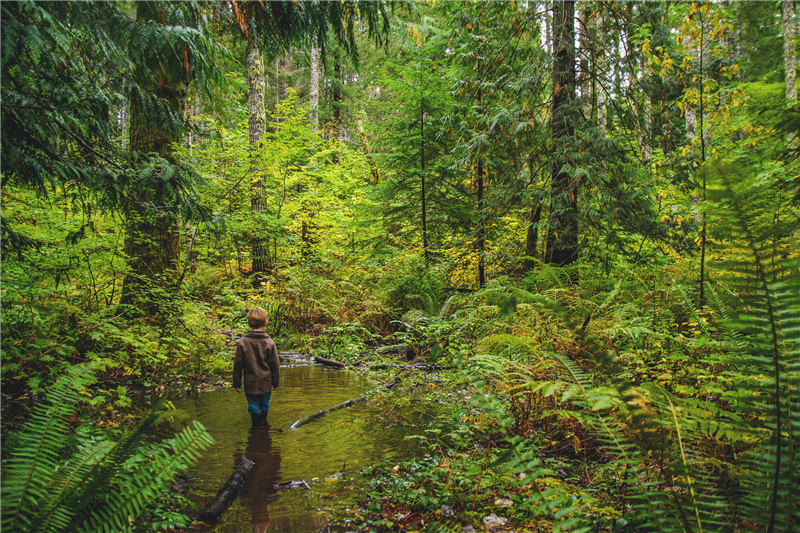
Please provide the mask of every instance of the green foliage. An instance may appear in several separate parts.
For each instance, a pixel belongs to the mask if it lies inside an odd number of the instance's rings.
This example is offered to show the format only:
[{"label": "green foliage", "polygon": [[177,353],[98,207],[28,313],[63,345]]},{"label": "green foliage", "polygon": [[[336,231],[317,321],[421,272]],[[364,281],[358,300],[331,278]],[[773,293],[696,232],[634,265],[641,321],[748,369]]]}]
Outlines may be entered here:
[{"label": "green foliage", "polygon": [[[2,117],[3,393],[18,398],[47,391],[76,362],[104,361],[103,380],[84,391],[91,406],[128,406],[128,386],[154,386],[174,377],[193,386],[210,374],[230,372],[225,335],[239,333],[247,307],[268,308],[272,336],[350,362],[378,355],[452,364],[465,359],[465,377],[452,378],[476,404],[455,416],[461,431],[425,434],[445,456],[412,460],[395,471],[379,466],[386,490],[405,511],[442,522],[438,505],[455,505],[474,526],[501,495],[515,503],[502,511],[524,528],[648,531],[782,530],[798,520],[795,428],[797,424],[798,161],[788,140],[797,114],[784,100],[781,38],[774,5],[751,3],[587,3],[578,15],[579,102],[572,110],[576,133],[564,155],[551,139],[552,51],[542,40],[552,20],[541,3],[426,3],[388,15],[380,2],[238,2],[239,13],[220,3],[152,3],[135,8],[163,10],[161,23],[136,22],[123,2],[3,2]],[[117,214],[135,205],[152,221],[181,219],[183,253],[178,275],[150,293],[163,315],[157,324],[128,318],[119,306],[121,280],[130,272],[121,246],[125,231]],[[73,438],[51,405],[56,435],[43,449],[49,461],[31,465],[50,477],[20,501],[27,506],[54,487],[81,494],[115,530],[114,510],[104,512],[91,488],[74,486],[61,473],[105,472],[118,494],[132,489],[108,469],[128,453],[122,473],[135,473],[164,458],[159,451],[133,454],[138,436],[111,440],[83,429]],[[227,27],[257,43],[268,59],[287,57],[295,67],[287,95],[270,79],[276,102],[260,145],[250,146],[243,94],[247,85],[238,42],[227,52],[213,42]],[[195,94],[186,105],[197,112],[188,142],[157,156],[125,153],[128,114],[134,106],[162,133],[186,133],[186,122],[151,92],[161,83],[190,88],[214,103],[200,108]],[[541,249],[566,198],[554,197],[550,181],[555,156],[569,159],[561,169],[578,189],[581,257],[570,269],[543,264]],[[327,50],[329,66],[347,54],[363,71],[326,73],[320,107],[349,106],[336,138],[309,125],[304,51],[313,43]],[[254,235],[268,243],[272,270],[257,280],[248,279]],[[428,383],[411,396],[385,402],[391,414],[426,398],[455,408]],[[701,228],[707,244],[705,302],[698,306],[697,267]],[[11,494],[20,493],[24,464],[10,462]],[[380,54],[359,45],[390,35],[393,39]],[[477,266],[483,263],[490,281],[475,293]],[[221,55],[230,90],[218,85]],[[252,201],[259,192],[266,209],[253,212]],[[704,135],[690,129],[702,112]],[[351,101],[326,102],[335,91]],[[423,182],[426,232],[422,240]]]},{"label": "green foliage", "polygon": [[409,255],[394,263],[385,273],[384,289],[386,296],[386,303],[394,309],[397,314],[401,315],[410,310],[421,310],[430,316],[436,315],[443,302],[445,273],[441,267],[435,266],[428,266],[423,256],[415,255]]},{"label": "green foliage", "polygon": [[338,361],[354,362],[360,359],[362,354],[366,352],[368,344],[375,337],[358,323],[345,323],[325,328],[319,336],[314,339],[312,345],[315,349],[319,348],[319,354],[325,357],[329,357]]},{"label": "green foliage", "polygon": [[[213,66],[213,59],[219,50],[197,27],[197,13],[187,4],[170,12],[169,27],[137,23],[114,2],[44,4],[24,1],[5,4],[2,9],[4,33],[2,42],[3,88],[3,182],[26,186],[44,195],[49,187],[65,186],[69,194],[84,201],[95,194],[100,207],[119,207],[131,198],[121,190],[121,184],[135,187],[137,173],[131,170],[124,153],[114,141],[124,130],[123,122],[128,117],[120,114],[131,98],[146,110],[149,118],[168,130],[183,129],[182,118],[170,114],[163,104],[143,90],[141,84],[151,84],[164,74],[158,58],[165,56],[173,58],[171,68],[197,80],[195,87],[208,92],[209,83],[220,83],[219,73]],[[192,59],[183,64],[181,46]],[[147,154],[139,154],[145,162]]]},{"label": "green foliage", "polygon": [[214,442],[200,424],[196,422],[173,438],[147,452],[142,451],[146,429],[155,423],[162,415],[155,410],[116,441],[100,435],[74,439],[69,419],[74,412],[85,388],[95,381],[94,372],[100,367],[96,364],[73,366],[49,392],[46,399],[35,408],[30,420],[14,438],[3,466],[3,487],[4,509],[1,525],[9,531],[97,531],[102,530],[131,531],[139,524],[154,519],[151,506],[172,481],[175,474],[198,459],[201,451]]},{"label": "green foliage", "polygon": [[[725,531],[745,520],[759,523],[767,531],[790,531],[799,510],[790,488],[798,482],[794,456],[794,437],[790,428],[799,415],[792,393],[800,376],[794,360],[798,349],[797,327],[799,278],[795,258],[786,265],[765,261],[763,241],[754,239],[760,209],[743,209],[760,201],[751,189],[740,197],[728,195],[714,207],[715,220],[725,220],[726,247],[726,282],[740,294],[730,318],[723,315],[716,328],[696,332],[708,341],[718,336],[727,352],[706,358],[706,364],[724,363],[723,388],[699,381],[699,374],[683,378],[703,391],[695,397],[673,392],[658,383],[642,382],[632,386],[613,375],[601,346],[576,327],[562,307],[533,296],[516,293],[515,305],[524,300],[553,310],[584,346],[579,357],[543,350],[535,352],[543,363],[526,368],[510,356],[478,356],[469,360],[479,407],[487,412],[508,413],[497,421],[511,432],[507,440],[513,451],[508,458],[511,471],[536,487],[535,502],[554,519],[554,530],[588,530],[598,524],[588,520],[578,500],[571,500],[569,494],[547,488],[539,482],[552,476],[552,470],[544,466],[528,440],[522,438],[519,418],[495,396],[484,396],[487,387],[478,376],[491,376],[503,383],[519,385],[510,389],[513,403],[530,393],[555,400],[555,406],[538,412],[537,418],[556,417],[563,424],[575,424],[595,437],[583,437],[584,450],[596,446],[615,457],[609,466],[620,478],[604,495],[633,508],[615,524],[620,530]],[[487,340],[486,346],[495,350],[506,342],[500,336]],[[529,350],[530,343],[515,342],[516,350]],[[675,381],[669,380],[668,386],[681,392]],[[734,171],[718,166],[717,173]],[[614,300],[611,294],[601,309]],[[678,355],[684,365],[689,357]],[[634,329],[625,335],[639,336]]]}]

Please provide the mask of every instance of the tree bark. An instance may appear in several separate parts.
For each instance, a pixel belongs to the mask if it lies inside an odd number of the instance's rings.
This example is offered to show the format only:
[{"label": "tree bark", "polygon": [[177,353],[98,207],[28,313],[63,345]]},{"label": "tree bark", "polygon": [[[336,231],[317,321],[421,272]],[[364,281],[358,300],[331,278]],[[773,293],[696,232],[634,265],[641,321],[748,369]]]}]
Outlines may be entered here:
[{"label": "tree bark", "polygon": [[590,35],[590,29],[592,26],[594,17],[591,6],[587,0],[578,0],[576,7],[577,10],[576,17],[578,24],[577,35],[578,33],[578,47],[577,54],[579,58],[579,63],[578,86],[580,89],[580,95],[581,107],[585,117],[591,118],[593,111],[593,103],[592,81],[590,76],[591,64],[592,35]]},{"label": "tree bark", "polygon": [[[176,206],[162,205],[163,201],[146,192],[125,210],[126,222],[124,251],[128,259],[129,271],[124,279],[120,303],[137,306],[147,316],[152,318],[162,313],[167,295],[174,292],[180,258],[180,222]],[[133,99],[130,108],[129,147],[141,159],[147,158],[149,154],[155,154],[173,164],[177,164],[172,145],[180,139],[175,132],[159,126],[142,106],[138,99]],[[179,116],[183,116],[186,94],[186,84],[165,75],[160,77],[155,85],[144,86],[145,94],[158,100],[166,109]],[[136,8],[136,18],[138,22],[162,21],[159,5],[153,3],[137,3]]]},{"label": "tree bark", "polygon": [[555,152],[551,176],[551,209],[546,257],[548,262],[563,266],[571,264],[577,259],[578,229],[577,213],[578,205],[577,199],[578,189],[576,181],[563,168],[570,164],[570,146],[573,141],[575,129],[575,90],[576,76],[574,34],[574,1],[554,1],[553,8],[553,52],[554,56],[553,69],[553,92],[551,114],[552,130]]},{"label": "tree bark", "polygon": [[319,129],[319,89],[320,67],[320,50],[314,43],[311,48],[311,58],[310,87],[309,91],[310,103],[310,121],[315,132]]},{"label": "tree bark", "polygon": [[252,41],[247,44],[248,117],[250,153],[251,195],[251,211],[252,217],[257,223],[251,239],[251,245],[253,284],[257,287],[260,283],[260,277],[271,270],[271,264],[269,256],[269,236],[265,236],[258,224],[258,220],[266,214],[267,206],[265,191],[265,183],[260,166],[261,140],[266,130],[267,123],[265,107],[265,97],[266,89],[264,61],[261,51]]},{"label": "tree bark", "polygon": [[[795,47],[796,25],[793,0],[782,0],[782,7],[784,50],[785,82],[785,95],[787,106],[795,104],[797,100],[796,77],[796,52]],[[787,137],[787,143],[790,148],[797,148],[797,138],[795,133],[789,133]]]},{"label": "tree bark", "polygon": [[[423,253],[425,258],[426,264],[430,264],[430,260],[428,243],[427,224],[427,209],[426,186],[425,163],[425,146],[424,127],[425,123],[424,100],[424,94],[420,84],[420,158],[421,178],[421,209],[423,241]],[[421,74],[420,76],[420,83],[422,83]]]},{"label": "tree bark", "polygon": [[592,19],[592,33],[595,39],[594,52],[592,59],[592,67],[593,73],[592,77],[593,93],[593,98],[596,109],[598,127],[604,135],[607,129],[606,106],[606,90],[605,83],[600,83],[598,72],[602,73],[603,79],[605,79],[606,66],[606,42],[605,37],[600,37],[603,35],[602,28],[604,18],[603,7],[597,6],[598,11]]}]

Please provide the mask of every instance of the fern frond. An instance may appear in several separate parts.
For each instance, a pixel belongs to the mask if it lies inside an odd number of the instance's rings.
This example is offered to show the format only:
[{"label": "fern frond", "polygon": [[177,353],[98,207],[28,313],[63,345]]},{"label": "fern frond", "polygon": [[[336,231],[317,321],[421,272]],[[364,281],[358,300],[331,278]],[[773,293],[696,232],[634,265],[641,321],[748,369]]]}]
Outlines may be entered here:
[{"label": "fern frond", "polygon": [[62,458],[62,454],[70,430],[67,421],[80,397],[79,391],[95,381],[94,371],[102,367],[99,363],[93,362],[72,367],[67,372],[53,387],[44,401],[35,408],[28,423],[18,437],[3,473],[3,505],[2,526],[10,530],[14,528],[27,529],[34,527],[37,509],[49,496],[49,482],[56,477],[56,468]]},{"label": "fern frond", "polygon": [[151,464],[131,474],[124,471],[124,465],[133,457],[145,457],[141,453],[146,440],[145,431],[163,415],[153,410],[118,442],[101,438],[79,445],[76,450],[68,450],[66,445],[71,435],[67,420],[78,404],[82,387],[94,381],[94,370],[103,366],[97,362],[73,366],[55,385],[44,402],[38,406],[10,451],[10,458],[3,473],[3,528],[9,531],[126,531],[132,529],[139,517],[156,499],[178,470],[197,460],[201,451],[212,444],[213,440],[199,423],[185,429],[170,441],[155,446]]},{"label": "fern frond", "polygon": [[76,454],[72,456],[63,470],[59,468],[59,475],[53,482],[49,491],[49,496],[38,511],[40,518],[35,526],[37,531],[61,531],[68,530],[76,513],[76,506],[68,504],[74,497],[76,493],[82,493],[91,489],[86,482],[92,469],[106,458],[114,446],[113,442],[104,440],[81,448]]},{"label": "fern frond", "polygon": [[115,479],[115,490],[98,496],[98,505],[86,508],[89,517],[79,526],[78,531],[95,531],[111,524],[123,530],[129,527],[131,519],[136,519],[160,494],[161,487],[173,479],[175,473],[198,460],[202,451],[212,445],[214,441],[199,422],[194,421],[192,426],[186,428],[168,442],[157,449],[152,462],[148,467],[139,469],[136,476]]}]

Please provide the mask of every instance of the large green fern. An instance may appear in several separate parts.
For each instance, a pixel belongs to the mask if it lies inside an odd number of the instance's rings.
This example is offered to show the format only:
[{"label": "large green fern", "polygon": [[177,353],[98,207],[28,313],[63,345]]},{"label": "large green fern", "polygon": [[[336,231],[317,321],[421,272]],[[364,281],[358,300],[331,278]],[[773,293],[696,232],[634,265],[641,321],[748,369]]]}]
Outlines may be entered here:
[{"label": "large green fern", "polygon": [[198,459],[201,451],[214,442],[204,428],[196,422],[169,441],[157,445],[148,460],[150,464],[144,465],[133,473],[124,473],[125,462],[138,455],[145,442],[145,431],[163,415],[153,411],[117,441],[99,438],[70,447],[71,429],[68,420],[77,407],[81,390],[92,381],[97,364],[86,364],[72,367],[49,392],[47,399],[34,409],[31,419],[16,438],[3,469],[3,504],[2,529],[9,532],[56,531],[130,531],[146,516],[146,512],[173,479],[175,473]]}]

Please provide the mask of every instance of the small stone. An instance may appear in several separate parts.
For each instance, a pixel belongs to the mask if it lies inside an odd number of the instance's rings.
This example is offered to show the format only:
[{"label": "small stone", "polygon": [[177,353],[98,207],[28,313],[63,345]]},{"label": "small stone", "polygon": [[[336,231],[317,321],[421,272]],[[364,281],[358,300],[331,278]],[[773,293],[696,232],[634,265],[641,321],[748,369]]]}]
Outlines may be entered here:
[{"label": "small stone", "polygon": [[486,528],[491,528],[499,526],[504,526],[508,521],[507,519],[500,517],[493,513],[492,514],[483,518],[483,522]]},{"label": "small stone", "polygon": [[454,510],[450,507],[446,505],[442,505],[440,509],[442,516],[446,518],[451,518],[455,516]]},{"label": "small stone", "polygon": [[467,526],[462,529],[462,533],[475,533],[475,529],[471,526]]}]

